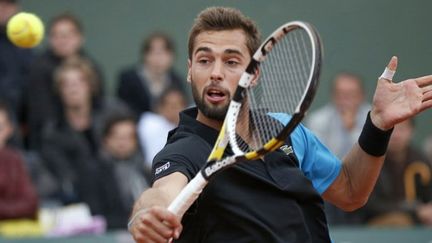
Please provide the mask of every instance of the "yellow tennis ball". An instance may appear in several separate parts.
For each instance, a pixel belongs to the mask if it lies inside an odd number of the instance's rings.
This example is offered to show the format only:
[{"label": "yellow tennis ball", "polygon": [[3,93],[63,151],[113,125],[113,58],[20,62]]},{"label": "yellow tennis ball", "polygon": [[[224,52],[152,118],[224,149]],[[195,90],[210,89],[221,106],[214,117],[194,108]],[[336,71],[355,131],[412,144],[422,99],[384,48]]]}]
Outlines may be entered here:
[{"label": "yellow tennis ball", "polygon": [[40,43],[43,38],[44,34],[44,26],[40,18],[35,15],[31,13],[22,12],[15,15],[8,21],[7,28],[7,35],[10,41],[17,46],[25,48],[30,48],[34,47]]}]

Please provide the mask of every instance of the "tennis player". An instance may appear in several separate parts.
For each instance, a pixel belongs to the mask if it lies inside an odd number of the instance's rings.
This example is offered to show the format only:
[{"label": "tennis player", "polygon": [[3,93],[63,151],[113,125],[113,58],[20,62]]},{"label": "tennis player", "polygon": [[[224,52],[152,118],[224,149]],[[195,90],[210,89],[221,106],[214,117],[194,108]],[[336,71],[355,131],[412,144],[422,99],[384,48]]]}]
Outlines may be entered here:
[{"label": "tennis player", "polygon": [[134,206],[129,229],[136,242],[167,242],[172,238],[177,242],[267,242],[314,242],[331,242],[323,208],[323,199],[345,210],[354,210],[365,204],[380,172],[389,139],[394,125],[413,116],[432,106],[432,76],[410,79],[396,84],[391,80],[397,65],[397,58],[393,57],[378,81],[370,112],[358,141],[341,162],[308,130],[302,126],[297,127],[281,148],[265,156],[265,163],[261,160],[238,164],[215,177],[204,190],[200,197],[181,219],[165,209],[188,182],[200,169],[210,153],[224,119],[229,103],[240,77],[260,43],[260,35],[255,24],[236,9],[213,7],[200,12],[193,25],[189,37],[188,81],[191,85],[196,107],[181,112],[179,126],[169,134],[167,145],[153,160],[154,183],[152,187],[144,192]]}]

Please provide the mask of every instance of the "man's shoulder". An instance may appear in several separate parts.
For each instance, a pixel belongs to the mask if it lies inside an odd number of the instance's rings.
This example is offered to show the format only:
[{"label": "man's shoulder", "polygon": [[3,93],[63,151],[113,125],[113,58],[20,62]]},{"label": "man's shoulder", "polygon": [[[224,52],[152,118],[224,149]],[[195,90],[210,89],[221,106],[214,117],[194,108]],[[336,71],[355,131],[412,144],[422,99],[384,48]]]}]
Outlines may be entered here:
[{"label": "man's shoulder", "polygon": [[193,177],[206,162],[211,149],[210,145],[207,142],[197,135],[178,128],[172,131],[165,146],[153,159],[153,167],[152,171],[154,176],[154,181],[169,174],[175,172],[180,172],[190,179]]},{"label": "man's shoulder", "polygon": [[161,159],[165,156],[180,156],[189,159],[207,157],[209,152],[211,149],[210,145],[203,139],[199,136],[195,134],[191,131],[185,130],[181,128],[177,128],[170,132],[168,138],[167,143],[163,149],[156,155],[155,160]]}]

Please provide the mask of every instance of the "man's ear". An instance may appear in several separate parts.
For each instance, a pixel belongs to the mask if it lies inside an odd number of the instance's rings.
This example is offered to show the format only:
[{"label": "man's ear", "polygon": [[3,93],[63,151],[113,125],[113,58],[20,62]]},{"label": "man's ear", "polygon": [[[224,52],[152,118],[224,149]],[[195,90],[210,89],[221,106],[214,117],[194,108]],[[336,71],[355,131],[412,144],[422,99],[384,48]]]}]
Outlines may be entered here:
[{"label": "man's ear", "polygon": [[192,82],[191,81],[191,64],[192,66],[191,61],[189,58],[187,63],[188,67],[187,80],[188,83]]},{"label": "man's ear", "polygon": [[260,71],[259,67],[257,67],[255,72],[254,76],[251,81],[251,85],[252,87],[256,85],[257,85],[258,79],[259,79]]}]

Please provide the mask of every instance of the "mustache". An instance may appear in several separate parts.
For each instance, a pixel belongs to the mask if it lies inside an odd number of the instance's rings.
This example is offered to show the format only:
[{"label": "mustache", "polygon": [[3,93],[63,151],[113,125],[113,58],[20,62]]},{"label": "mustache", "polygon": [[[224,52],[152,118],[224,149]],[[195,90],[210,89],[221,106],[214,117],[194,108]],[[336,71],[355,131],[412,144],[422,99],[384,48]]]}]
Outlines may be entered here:
[{"label": "mustache", "polygon": [[203,95],[205,95],[209,90],[214,89],[219,91],[230,97],[230,93],[229,90],[219,85],[214,82],[212,82],[212,83],[205,87],[203,91]]}]

